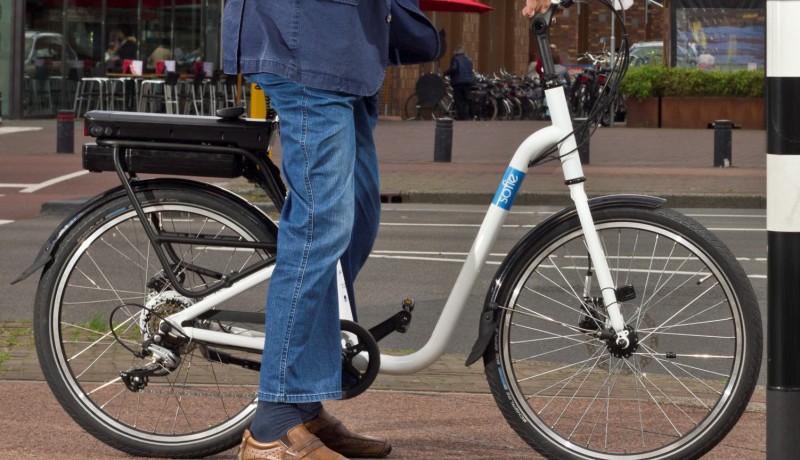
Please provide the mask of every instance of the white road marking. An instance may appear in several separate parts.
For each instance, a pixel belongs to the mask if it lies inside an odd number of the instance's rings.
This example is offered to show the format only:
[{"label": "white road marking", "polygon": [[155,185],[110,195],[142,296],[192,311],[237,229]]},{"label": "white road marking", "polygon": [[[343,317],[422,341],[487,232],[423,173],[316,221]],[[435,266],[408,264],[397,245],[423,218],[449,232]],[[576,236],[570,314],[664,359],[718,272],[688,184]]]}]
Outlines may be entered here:
[{"label": "white road marking", "polygon": [[9,183],[6,184],[0,183],[0,188],[26,188],[31,187],[37,185],[35,184],[29,184]]},{"label": "white road marking", "polygon": [[[480,224],[448,224],[426,223],[383,223],[383,222],[379,225],[383,226],[414,227],[448,227],[459,228],[457,227],[466,228],[477,228],[481,226]],[[501,227],[506,228],[532,228],[536,226],[536,224],[515,225],[513,224],[505,224]]]},{"label": "white road marking", "polygon": [[[407,222],[403,223],[381,223],[380,226],[407,227],[431,227],[472,228],[476,228],[480,227],[480,224],[459,224],[437,223],[414,223]],[[721,231],[758,232],[765,232],[765,228],[721,228],[711,227],[713,228],[706,228],[711,231]],[[502,228],[532,228],[536,227],[536,224],[525,224],[521,225],[509,224],[504,224]]]},{"label": "white road marking", "polygon": [[55,184],[61,182],[90,173],[88,170],[82,170],[69,174],[63,175],[35,185],[26,188],[20,191],[20,193],[32,193],[39,190]]},{"label": "white road marking", "polygon": [[0,220],[0,225],[8,224],[14,222],[13,220]]},{"label": "white road marking", "polygon": [[716,228],[708,227],[707,230],[712,231],[732,231],[753,232],[766,232],[766,228]]},{"label": "white road marking", "polygon": [[[466,259],[460,258],[446,257],[449,256],[458,256],[465,257],[467,253],[453,252],[419,251],[403,251],[381,250],[373,250],[369,257],[377,259],[412,260],[418,261],[464,263]],[[755,260],[759,262],[766,262],[766,258],[757,258],[753,259],[742,257],[737,257],[737,261],[746,261]],[[747,278],[756,279],[766,279],[766,275],[758,274],[749,274]],[[508,254],[498,253],[493,253],[489,256],[503,258]],[[487,260],[486,265],[498,265],[502,262]],[[431,257],[433,256],[445,256],[443,257]]]},{"label": "white road marking", "polygon": [[40,127],[0,127],[0,135],[5,134],[11,134],[15,133],[33,131],[37,131],[43,129]]}]

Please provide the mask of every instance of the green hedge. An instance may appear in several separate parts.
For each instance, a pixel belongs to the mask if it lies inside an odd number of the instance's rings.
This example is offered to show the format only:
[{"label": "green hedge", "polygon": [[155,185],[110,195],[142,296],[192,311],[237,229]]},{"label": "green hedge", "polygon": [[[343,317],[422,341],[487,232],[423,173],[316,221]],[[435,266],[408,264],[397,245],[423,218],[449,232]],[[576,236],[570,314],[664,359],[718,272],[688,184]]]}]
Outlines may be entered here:
[{"label": "green hedge", "polygon": [[672,67],[667,67],[659,65],[645,65],[629,69],[620,86],[620,90],[623,94],[640,99],[662,96],[704,97],[719,96],[756,98],[763,97],[765,77],[764,72],[759,70],[752,71],[744,70],[732,72],[718,71],[704,71],[695,69]]}]

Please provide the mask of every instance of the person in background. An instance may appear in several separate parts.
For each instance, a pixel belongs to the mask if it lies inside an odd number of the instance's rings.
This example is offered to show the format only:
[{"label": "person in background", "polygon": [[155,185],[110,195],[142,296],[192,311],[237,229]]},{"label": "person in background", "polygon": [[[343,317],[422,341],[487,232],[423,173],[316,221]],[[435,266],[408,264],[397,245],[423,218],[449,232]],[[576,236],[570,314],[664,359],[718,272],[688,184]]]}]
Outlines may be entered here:
[{"label": "person in background", "polygon": [[701,70],[713,70],[715,63],[715,57],[705,51],[699,55],[697,63],[697,68]]},{"label": "person in background", "polygon": [[[539,75],[540,79],[544,77],[543,72],[543,65],[542,61],[541,56],[536,60],[534,67],[535,71]],[[558,54],[557,48],[555,44],[550,44],[550,48],[551,56],[557,56]]]},{"label": "person in background", "polygon": [[156,62],[161,61],[169,60],[172,58],[172,54],[170,50],[170,46],[171,44],[170,40],[165,38],[161,40],[161,42],[157,48],[152,52],[148,58],[147,63],[147,68],[155,68]]},{"label": "person in background", "polygon": [[107,69],[118,68],[120,67],[119,58],[118,53],[117,55],[118,43],[115,41],[111,41],[108,45],[106,50],[104,54],[104,61]]},{"label": "person in background", "polygon": [[118,38],[119,44],[117,50],[117,55],[120,60],[133,60],[137,59],[137,39],[131,35],[131,29],[128,27],[122,27],[119,32]]},{"label": "person in background", "polygon": [[463,44],[459,44],[451,60],[450,66],[443,74],[449,77],[453,88],[453,96],[457,114],[456,119],[461,120],[470,120],[470,96],[474,79],[473,62],[465,53],[465,49]]},{"label": "person in background", "polygon": [[532,52],[529,59],[529,63],[527,71],[528,76],[532,78],[538,76],[538,73],[536,67],[538,63],[536,58],[534,54]]}]

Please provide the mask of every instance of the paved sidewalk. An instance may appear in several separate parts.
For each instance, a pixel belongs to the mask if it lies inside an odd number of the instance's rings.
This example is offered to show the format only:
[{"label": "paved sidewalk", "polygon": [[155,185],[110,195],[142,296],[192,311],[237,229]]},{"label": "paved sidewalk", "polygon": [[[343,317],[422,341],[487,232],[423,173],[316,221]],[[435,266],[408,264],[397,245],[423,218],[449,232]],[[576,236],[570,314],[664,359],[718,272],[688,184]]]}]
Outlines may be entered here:
[{"label": "paved sidewalk", "polygon": [[[590,163],[584,166],[587,193],[591,196],[616,193],[643,193],[666,197],[671,207],[766,207],[766,131],[732,130],[732,167],[718,168],[713,167],[714,129],[689,130],[600,127],[590,140]],[[381,189],[385,200],[395,202],[422,202],[464,204],[488,204],[507,165],[519,144],[530,134],[549,123],[525,121],[483,122],[454,121],[451,162],[433,162],[435,123],[381,120],[375,130],[381,171]],[[569,201],[560,166],[556,161],[530,169],[515,202],[519,205],[566,205]],[[53,120],[5,120],[4,127],[41,126],[41,131],[1,135],[0,163],[4,154],[25,155],[54,155],[56,126]],[[82,136],[82,120],[75,122],[75,169],[80,169],[80,149],[82,144],[93,139]],[[254,186],[239,178],[227,184],[236,191],[252,191]],[[275,161],[280,161],[280,147],[275,151]]]},{"label": "paved sidewalk", "polygon": [[[361,432],[390,439],[394,447],[390,459],[510,459],[541,458],[510,429],[490,394],[480,363],[466,369],[463,356],[444,355],[427,369],[409,376],[379,375],[371,389],[353,400],[327,402],[326,406],[350,427]],[[0,459],[106,459],[130,457],[105,445],[85,432],[67,416],[44,383],[33,346],[30,323],[0,323],[0,358],[0,383],[0,407],[13,416],[0,417],[0,432],[4,433],[4,444]],[[756,391],[746,412],[729,435],[704,458],[718,460],[734,458],[765,459],[765,389],[761,387]],[[41,430],[46,425],[49,436],[32,446],[28,436]],[[236,448],[211,458],[220,459],[235,459]]]}]

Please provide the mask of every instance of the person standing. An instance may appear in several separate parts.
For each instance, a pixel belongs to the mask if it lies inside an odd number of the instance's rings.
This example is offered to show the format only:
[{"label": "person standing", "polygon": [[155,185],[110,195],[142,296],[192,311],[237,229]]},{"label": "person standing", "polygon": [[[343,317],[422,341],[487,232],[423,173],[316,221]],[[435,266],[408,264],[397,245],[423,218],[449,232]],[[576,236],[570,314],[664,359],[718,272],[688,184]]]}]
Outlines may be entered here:
[{"label": "person standing", "polygon": [[167,38],[162,39],[159,45],[149,56],[147,62],[147,67],[152,69],[156,67],[156,62],[161,61],[169,60],[172,58],[172,54],[170,50],[171,41]]},{"label": "person standing", "polygon": [[137,39],[132,34],[130,27],[125,26],[120,29],[118,35],[118,40],[119,44],[117,48],[117,55],[120,60],[133,60],[137,59]]},{"label": "person standing", "polygon": [[[265,337],[255,415],[249,428],[244,432],[239,452],[239,460],[264,458],[320,460],[386,456],[392,450],[388,441],[352,433],[322,407],[322,401],[342,398],[341,344],[336,275],[336,262],[341,261],[348,296],[354,308],[353,281],[370,253],[379,226],[380,202],[377,154],[373,137],[378,115],[377,96],[389,62],[406,64],[434,60],[440,53],[438,32],[419,10],[417,0],[331,1],[286,0],[271,2],[228,0],[223,11],[223,63],[226,74],[242,73],[266,92],[279,116],[282,151],[282,172],[288,193],[280,216],[276,262],[267,295]],[[526,7],[546,0],[526,0]]]},{"label": "person standing", "polygon": [[466,55],[464,45],[459,43],[454,54],[451,59],[450,67],[443,73],[450,78],[451,84],[453,88],[453,96],[458,120],[470,120],[470,96],[474,80],[473,61]]},{"label": "person standing", "polygon": [[388,441],[352,433],[324,409],[321,402],[342,397],[342,357],[336,273],[337,262],[341,261],[348,297],[354,309],[353,281],[366,261],[377,234],[381,206],[377,155],[373,136],[378,117],[377,95],[390,60],[411,63],[400,48],[405,34],[391,34],[390,24],[413,28],[411,36],[430,38],[409,48],[432,50],[420,60],[432,60],[439,56],[438,32],[419,10],[415,0],[329,1],[283,0],[274,2],[227,0],[223,18],[223,52],[225,73],[241,73],[265,91],[279,116],[283,176],[288,192],[280,217],[276,262],[267,295],[265,338],[257,397],[258,403],[252,423],[243,436],[238,458],[341,459],[345,456],[384,457],[392,450]]}]

